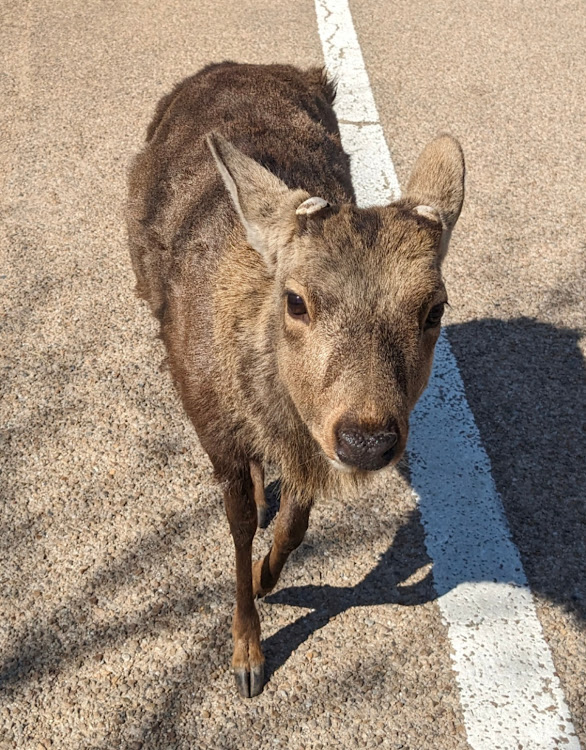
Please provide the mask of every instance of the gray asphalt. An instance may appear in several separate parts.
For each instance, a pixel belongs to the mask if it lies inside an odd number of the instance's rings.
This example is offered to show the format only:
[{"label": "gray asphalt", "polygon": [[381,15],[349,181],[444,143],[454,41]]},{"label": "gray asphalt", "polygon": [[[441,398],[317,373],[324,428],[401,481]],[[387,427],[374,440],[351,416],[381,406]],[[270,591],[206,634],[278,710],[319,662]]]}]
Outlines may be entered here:
[{"label": "gray asphalt", "polygon": [[[126,164],[141,143],[156,102],[174,83],[210,61],[287,62],[309,67],[322,61],[313,3],[246,2],[228,6],[210,2],[4,2],[1,13],[0,270],[1,339],[0,470],[0,748],[195,748],[318,747],[465,748],[467,743],[445,626],[436,607],[421,526],[406,474],[350,507],[336,500],[317,507],[304,546],[290,559],[278,591],[260,607],[270,681],[263,695],[247,703],[236,697],[229,668],[233,577],[232,547],[212,471],[165,375],[158,370],[164,354],[147,309],[135,299],[122,217]],[[467,199],[444,270],[451,303],[446,327],[536,601],[539,615],[582,745],[586,747],[586,550],[584,385],[586,233],[585,209],[586,19],[581,2],[493,4],[400,2],[391,5],[366,0],[350,4],[387,140],[403,185],[419,149],[440,130],[460,138],[468,161]],[[271,528],[258,535],[257,552],[268,549]]]}]

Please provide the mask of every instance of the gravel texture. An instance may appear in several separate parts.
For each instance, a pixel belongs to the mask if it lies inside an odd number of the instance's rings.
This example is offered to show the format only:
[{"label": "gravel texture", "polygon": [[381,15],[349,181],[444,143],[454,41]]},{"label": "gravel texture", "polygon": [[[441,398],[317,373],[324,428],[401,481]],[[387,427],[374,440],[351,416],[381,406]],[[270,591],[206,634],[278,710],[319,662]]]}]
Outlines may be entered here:
[{"label": "gravel texture", "polygon": [[[312,2],[261,4],[254,0],[221,8],[208,0],[89,4],[77,0],[24,4],[8,0],[3,4],[0,43],[6,60],[0,82],[2,100],[0,278],[1,339],[0,468],[0,748],[332,748],[453,749],[467,746],[444,626],[436,608],[422,530],[407,479],[398,473],[391,484],[349,506],[338,498],[315,509],[306,542],[289,560],[277,592],[259,605],[270,681],[261,697],[245,702],[236,696],[230,671],[234,557],[220,497],[210,467],[160,365],[164,354],[146,307],[135,300],[122,220],[126,162],[139,146],[157,99],[178,80],[211,60],[288,61],[310,66],[322,60]],[[584,518],[579,492],[584,453],[577,407],[583,405],[583,366],[578,329],[583,326],[584,194],[583,143],[574,129],[585,120],[576,99],[576,66],[560,61],[560,87],[537,87],[531,73],[552,62],[564,44],[536,46],[523,76],[477,48],[476,34],[498,39],[504,19],[462,16],[448,34],[435,34],[442,10],[421,6],[415,29],[412,3],[385,8],[366,1],[352,8],[387,135],[401,173],[432,130],[450,128],[462,138],[470,164],[469,201],[457,231],[447,274],[454,307],[450,333],[524,562],[539,598],[541,619],[577,726],[585,743]],[[576,59],[583,59],[578,5],[569,4],[546,28],[560,30],[565,12]],[[271,527],[257,537],[258,555],[269,549]],[[435,60],[430,64],[427,31],[433,34]],[[543,450],[547,434],[562,450]],[[480,126],[476,115],[481,105],[490,113]],[[498,357],[499,367],[484,365],[489,355]]]}]

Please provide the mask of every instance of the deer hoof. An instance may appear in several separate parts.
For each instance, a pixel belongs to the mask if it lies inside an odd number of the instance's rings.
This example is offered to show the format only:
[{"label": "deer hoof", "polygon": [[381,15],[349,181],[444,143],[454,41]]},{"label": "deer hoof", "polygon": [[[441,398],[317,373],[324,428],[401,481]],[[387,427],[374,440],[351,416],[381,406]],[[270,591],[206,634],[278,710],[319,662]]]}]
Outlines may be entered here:
[{"label": "deer hoof", "polygon": [[238,668],[234,670],[235,682],[240,696],[244,698],[250,698],[259,695],[262,691],[264,684],[264,663],[251,668],[250,670],[243,668]]}]

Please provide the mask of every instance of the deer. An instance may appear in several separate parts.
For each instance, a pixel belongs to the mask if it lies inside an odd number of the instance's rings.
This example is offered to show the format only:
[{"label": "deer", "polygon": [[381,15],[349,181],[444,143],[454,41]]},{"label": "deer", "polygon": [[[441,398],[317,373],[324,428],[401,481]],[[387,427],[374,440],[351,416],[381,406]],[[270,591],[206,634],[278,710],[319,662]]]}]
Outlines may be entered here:
[{"label": "deer", "polygon": [[[303,70],[285,64],[255,65],[227,61],[208,66],[182,81],[160,101],[146,133],[146,142],[129,167],[126,216],[130,252],[138,296],[146,301],[158,322],[171,377],[221,488],[235,553],[236,600],[232,626],[233,646],[232,667],[238,692],[244,699],[258,696],[264,687],[264,661],[256,599],[272,591],[290,554],[302,543],[313,504],[326,496],[349,497],[396,464],[405,452],[411,411],[427,385],[447,297],[441,269],[464,198],[464,156],[457,140],[443,133],[430,142],[417,159],[403,196],[385,206],[357,207],[348,157],[343,148],[334,105],[335,85],[322,67]],[[270,550],[262,559],[252,562],[253,537],[268,519],[263,474],[268,466],[279,469],[282,493]]]}]

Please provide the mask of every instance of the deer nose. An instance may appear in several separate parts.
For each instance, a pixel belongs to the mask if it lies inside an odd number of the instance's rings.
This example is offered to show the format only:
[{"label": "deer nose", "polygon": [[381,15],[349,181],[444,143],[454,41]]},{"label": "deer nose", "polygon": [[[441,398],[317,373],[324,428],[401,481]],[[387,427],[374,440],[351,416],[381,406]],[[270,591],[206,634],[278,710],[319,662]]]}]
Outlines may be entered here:
[{"label": "deer nose", "polygon": [[398,440],[398,429],[395,423],[391,422],[384,428],[370,428],[356,424],[340,424],[336,431],[337,444],[336,451],[338,458],[345,464],[365,470],[378,470],[388,465],[393,458]]}]

